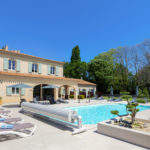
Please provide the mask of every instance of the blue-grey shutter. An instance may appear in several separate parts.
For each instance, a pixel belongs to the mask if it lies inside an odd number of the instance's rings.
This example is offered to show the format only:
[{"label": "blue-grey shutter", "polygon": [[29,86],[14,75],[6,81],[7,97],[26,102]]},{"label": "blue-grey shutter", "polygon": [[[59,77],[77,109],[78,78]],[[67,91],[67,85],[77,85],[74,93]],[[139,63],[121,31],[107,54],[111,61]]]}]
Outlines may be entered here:
[{"label": "blue-grey shutter", "polygon": [[60,75],[59,74],[59,67],[56,67],[56,76]]},{"label": "blue-grey shutter", "polygon": [[31,73],[32,71],[32,62],[29,62],[28,65],[28,72]]},{"label": "blue-grey shutter", "polygon": [[21,88],[21,94],[22,96],[25,95],[25,89],[23,88]]},{"label": "blue-grey shutter", "polygon": [[20,71],[20,60],[17,60],[17,65],[16,69],[19,73]]},{"label": "blue-grey shutter", "polygon": [[7,88],[6,86],[6,94],[7,96],[11,96],[12,94],[12,88]]},{"label": "blue-grey shutter", "polygon": [[8,58],[4,58],[3,67],[4,70],[8,70]]},{"label": "blue-grey shutter", "polygon": [[51,73],[50,70],[51,72],[51,67],[52,66],[48,65],[48,75],[52,74]]},{"label": "blue-grey shutter", "polygon": [[38,73],[41,74],[42,74],[42,64],[38,64]]}]

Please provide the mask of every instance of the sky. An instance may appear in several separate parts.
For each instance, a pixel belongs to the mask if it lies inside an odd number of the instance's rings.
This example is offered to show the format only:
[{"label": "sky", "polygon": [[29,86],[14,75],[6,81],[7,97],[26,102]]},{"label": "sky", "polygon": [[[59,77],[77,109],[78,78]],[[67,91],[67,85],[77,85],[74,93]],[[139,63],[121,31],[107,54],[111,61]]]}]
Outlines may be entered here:
[{"label": "sky", "polygon": [[141,42],[145,39],[150,38],[150,0],[0,0],[0,47],[7,44],[10,50],[19,50],[23,53],[59,61],[68,61],[70,60],[72,48],[77,45],[79,45],[81,53],[81,57],[82,61],[88,62],[100,53],[105,52],[111,48],[115,48],[119,46],[131,46]]}]

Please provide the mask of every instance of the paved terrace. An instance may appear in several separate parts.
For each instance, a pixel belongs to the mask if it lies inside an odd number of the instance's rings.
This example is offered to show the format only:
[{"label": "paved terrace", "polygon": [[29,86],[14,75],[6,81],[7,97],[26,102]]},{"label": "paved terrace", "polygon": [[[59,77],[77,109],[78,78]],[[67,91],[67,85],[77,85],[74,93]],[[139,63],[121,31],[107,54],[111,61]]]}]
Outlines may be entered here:
[{"label": "paved terrace", "polygon": [[[36,124],[37,128],[34,135],[29,137],[7,140],[6,141],[1,139],[1,136],[0,138],[1,142],[0,143],[0,148],[3,150],[28,150],[26,149],[33,150],[64,150],[101,150],[144,150],[144,148],[135,145],[122,141],[103,135],[97,133],[96,130],[96,126],[91,126],[91,127],[87,132],[81,133],[77,135],[72,135],[71,133],[71,129],[68,128],[54,123],[50,121],[46,121],[42,119],[37,118],[33,118],[29,116],[19,113],[17,112],[21,109],[15,106],[17,105],[7,105],[6,109],[12,110],[13,111],[13,115],[11,116],[21,117],[23,118],[25,122],[30,122]],[[80,105],[77,101],[74,100],[70,100],[68,104],[56,104],[55,107],[64,107],[75,106],[88,105],[101,104],[108,103],[107,101],[103,100],[101,101],[97,100],[93,100],[89,103],[86,103],[86,100],[81,100],[81,101]],[[139,112],[137,116],[139,117],[143,117],[143,115],[145,119],[150,119],[150,110],[145,110],[147,111]]]}]

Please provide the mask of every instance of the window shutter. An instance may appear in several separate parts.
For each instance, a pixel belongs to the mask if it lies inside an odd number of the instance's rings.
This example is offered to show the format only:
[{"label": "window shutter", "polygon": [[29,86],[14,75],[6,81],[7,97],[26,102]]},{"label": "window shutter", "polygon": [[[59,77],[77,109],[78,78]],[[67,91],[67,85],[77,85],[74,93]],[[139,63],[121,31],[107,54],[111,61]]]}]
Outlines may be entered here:
[{"label": "window shutter", "polygon": [[19,73],[20,71],[20,60],[17,60],[17,67],[16,69]]},{"label": "window shutter", "polygon": [[32,62],[29,62],[28,67],[28,72],[31,73],[32,71]]},{"label": "window shutter", "polygon": [[7,96],[11,96],[12,94],[12,88],[6,88],[6,94]]},{"label": "window shutter", "polygon": [[42,74],[42,64],[38,64],[38,73],[41,74]]},{"label": "window shutter", "polygon": [[59,74],[59,67],[56,67],[56,76],[60,75]]},{"label": "window shutter", "polygon": [[4,58],[4,63],[3,61],[4,65],[3,67],[5,67],[2,69],[7,70],[8,70],[8,58]]},{"label": "window shutter", "polygon": [[21,96],[24,96],[25,94],[25,89],[23,88],[21,88]]},{"label": "window shutter", "polygon": [[52,66],[48,65],[48,75],[52,74],[51,73],[51,67]]}]

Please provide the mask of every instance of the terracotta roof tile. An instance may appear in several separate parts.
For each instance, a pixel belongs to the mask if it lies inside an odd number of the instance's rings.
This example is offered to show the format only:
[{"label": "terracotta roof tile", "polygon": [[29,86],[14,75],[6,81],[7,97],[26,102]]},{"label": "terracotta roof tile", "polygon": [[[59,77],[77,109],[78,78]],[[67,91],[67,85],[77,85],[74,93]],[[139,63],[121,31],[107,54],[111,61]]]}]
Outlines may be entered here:
[{"label": "terracotta roof tile", "polygon": [[0,52],[9,53],[9,54],[13,54],[21,56],[27,56],[27,57],[39,59],[48,61],[61,64],[64,64],[64,62],[56,61],[48,59],[42,58],[39,57],[26,54],[15,51],[8,50],[0,49]]},{"label": "terracotta roof tile", "polygon": [[61,77],[52,76],[42,75],[29,74],[25,73],[18,73],[6,72],[0,71],[0,75],[6,75],[15,76],[26,77],[37,78],[50,79],[63,80],[70,81],[74,81],[80,85],[91,85],[96,86],[96,84],[89,82],[84,80],[71,78]]}]

